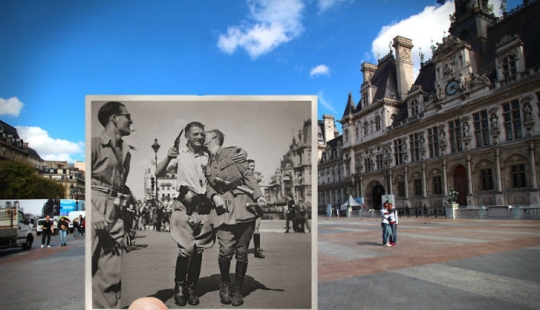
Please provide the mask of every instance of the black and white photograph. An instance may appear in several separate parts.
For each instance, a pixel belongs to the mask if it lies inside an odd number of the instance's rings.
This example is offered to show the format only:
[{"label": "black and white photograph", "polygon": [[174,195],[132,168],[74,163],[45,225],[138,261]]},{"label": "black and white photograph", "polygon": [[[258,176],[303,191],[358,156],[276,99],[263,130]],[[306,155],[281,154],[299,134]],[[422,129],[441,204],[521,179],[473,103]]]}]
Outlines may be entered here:
[{"label": "black and white photograph", "polygon": [[187,308],[315,309],[317,304],[316,205],[316,153],[314,139],[317,96],[95,96],[86,97],[87,141],[87,166],[91,173],[86,175],[88,208],[90,233],[87,239],[86,264],[86,309],[125,309],[141,298],[154,297],[171,309]]}]

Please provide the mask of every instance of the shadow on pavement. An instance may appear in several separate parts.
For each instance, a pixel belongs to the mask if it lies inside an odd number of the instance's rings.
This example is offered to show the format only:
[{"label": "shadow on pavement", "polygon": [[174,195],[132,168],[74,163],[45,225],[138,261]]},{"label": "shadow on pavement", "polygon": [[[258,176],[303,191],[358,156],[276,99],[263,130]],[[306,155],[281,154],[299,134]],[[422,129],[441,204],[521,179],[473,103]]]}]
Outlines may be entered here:
[{"label": "shadow on pavement", "polygon": [[359,242],[355,243],[361,246],[362,245],[367,245],[376,246],[380,247],[382,244],[383,243],[373,242]]},{"label": "shadow on pavement", "polygon": [[[202,296],[206,294],[213,291],[219,291],[219,287],[221,279],[221,275],[215,274],[208,277],[200,278],[198,286],[198,293]],[[263,284],[255,280],[252,276],[246,275],[244,279],[243,295],[244,297],[249,295],[253,292],[260,289],[263,290],[280,291],[284,291],[283,289],[275,288],[268,288]],[[230,274],[231,284],[231,289],[233,289],[235,280],[235,274]]]},{"label": "shadow on pavement", "polygon": [[[221,279],[221,275],[215,274],[208,277],[204,277],[199,279],[197,291],[199,298],[210,292],[219,291],[219,287]],[[252,277],[247,274],[244,280],[243,296],[245,297],[249,295],[253,292],[260,289],[262,290],[277,291],[284,291],[284,289],[274,288],[269,288],[257,281]],[[165,303],[173,297],[173,289],[172,287],[169,289],[160,290],[153,294],[147,297],[154,297],[159,299]],[[231,290],[234,285],[235,276],[234,274],[230,274],[231,284]]]}]

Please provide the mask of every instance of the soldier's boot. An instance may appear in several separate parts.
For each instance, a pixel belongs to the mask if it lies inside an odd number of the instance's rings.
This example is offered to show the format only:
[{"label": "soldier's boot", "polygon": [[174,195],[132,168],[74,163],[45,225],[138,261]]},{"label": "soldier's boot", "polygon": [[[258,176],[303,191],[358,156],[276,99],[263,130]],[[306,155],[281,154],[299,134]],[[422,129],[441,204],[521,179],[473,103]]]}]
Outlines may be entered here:
[{"label": "soldier's boot", "polygon": [[248,265],[247,261],[242,262],[237,260],[236,265],[236,270],[235,283],[234,290],[232,298],[232,305],[235,306],[239,306],[243,304],[243,296],[242,294],[244,278],[247,270],[247,265]]},{"label": "soldier's boot", "polygon": [[229,273],[230,269],[230,263],[232,263],[228,260],[223,260],[219,259],[218,262],[219,267],[221,275],[220,290],[220,294],[221,303],[226,304],[231,304],[230,279]]},{"label": "soldier's boot", "polygon": [[187,280],[187,300],[190,305],[199,305],[199,298],[196,292],[196,288],[198,280],[200,275],[202,260],[202,253],[197,253],[191,256],[189,266]]},{"label": "soldier's boot", "polygon": [[178,256],[177,258],[175,272],[175,283],[174,294],[173,296],[176,304],[180,306],[185,306],[187,302],[186,278],[186,276],[189,264],[189,257]]},{"label": "soldier's boot", "polygon": [[260,258],[265,258],[265,256],[266,255],[262,254],[262,249],[260,249],[260,234],[254,234],[253,239],[254,237],[255,254],[254,252],[255,257]]}]

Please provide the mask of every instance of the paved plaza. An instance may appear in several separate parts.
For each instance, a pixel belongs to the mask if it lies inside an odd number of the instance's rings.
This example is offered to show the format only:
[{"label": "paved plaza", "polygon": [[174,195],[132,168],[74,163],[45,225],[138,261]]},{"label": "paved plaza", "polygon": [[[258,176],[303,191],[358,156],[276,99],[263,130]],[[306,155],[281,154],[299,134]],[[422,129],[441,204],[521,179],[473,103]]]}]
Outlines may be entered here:
[{"label": "paved plaza", "polygon": [[[311,276],[312,268],[311,251],[312,233],[285,233],[285,220],[263,220],[261,224],[261,246],[264,250],[265,259],[254,258],[252,241],[250,247],[248,269],[244,284],[244,305],[239,308],[255,309],[310,309],[317,301],[311,293],[315,286]],[[122,307],[126,307],[139,297],[150,296],[160,299],[171,309],[184,308],[210,309],[221,308],[238,308],[221,304],[219,294],[220,272],[218,266],[219,243],[203,253],[202,269],[197,291],[200,296],[200,305],[180,307],[174,303],[173,296],[175,265],[178,249],[169,233],[146,230],[137,233],[136,243],[131,252],[124,254],[122,265]],[[233,258],[230,271],[231,281],[234,281],[235,264],[236,260]]]},{"label": "paved plaza", "polygon": [[382,247],[380,218],[332,218],[318,217],[318,309],[515,309],[540,309],[540,221],[502,220],[456,220],[440,218],[401,218],[398,230],[398,241],[396,247]]}]

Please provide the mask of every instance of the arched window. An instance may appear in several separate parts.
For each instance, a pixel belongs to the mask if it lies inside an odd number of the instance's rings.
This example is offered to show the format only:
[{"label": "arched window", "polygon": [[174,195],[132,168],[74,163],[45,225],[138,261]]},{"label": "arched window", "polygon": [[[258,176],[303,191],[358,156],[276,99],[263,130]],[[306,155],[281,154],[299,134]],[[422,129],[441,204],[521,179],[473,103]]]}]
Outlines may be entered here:
[{"label": "arched window", "polygon": [[376,116],[375,121],[376,130],[378,131],[381,130],[381,120],[380,116]]}]

